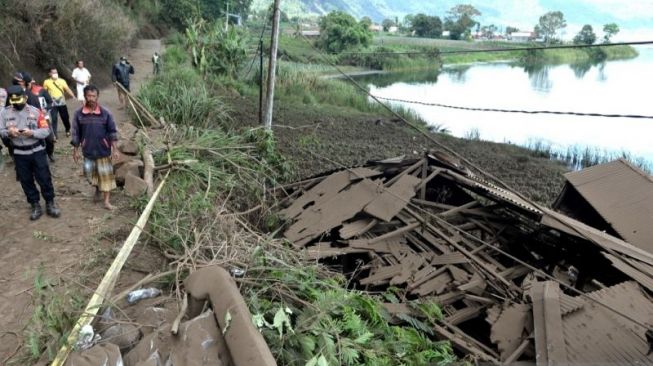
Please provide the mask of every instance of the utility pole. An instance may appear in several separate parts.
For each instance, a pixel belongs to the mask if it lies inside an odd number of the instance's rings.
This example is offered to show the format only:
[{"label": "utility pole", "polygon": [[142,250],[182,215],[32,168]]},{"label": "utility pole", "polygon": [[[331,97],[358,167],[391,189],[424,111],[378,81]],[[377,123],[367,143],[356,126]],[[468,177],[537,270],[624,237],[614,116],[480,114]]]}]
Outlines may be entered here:
[{"label": "utility pole", "polygon": [[228,31],[229,12],[229,1],[226,1],[226,5],[225,22],[225,32]]},{"label": "utility pole", "polygon": [[259,70],[259,124],[263,124],[263,107],[264,79],[264,75],[263,71],[264,65],[264,60],[263,53],[264,51],[262,38],[259,43],[259,55],[260,59]]},{"label": "utility pole", "polygon": [[264,122],[266,130],[271,131],[272,127],[273,102],[274,98],[274,91],[276,75],[276,67],[279,30],[280,8],[280,0],[274,0],[274,12],[272,28],[272,35],[269,66],[268,69],[268,82],[267,87],[266,108]]}]

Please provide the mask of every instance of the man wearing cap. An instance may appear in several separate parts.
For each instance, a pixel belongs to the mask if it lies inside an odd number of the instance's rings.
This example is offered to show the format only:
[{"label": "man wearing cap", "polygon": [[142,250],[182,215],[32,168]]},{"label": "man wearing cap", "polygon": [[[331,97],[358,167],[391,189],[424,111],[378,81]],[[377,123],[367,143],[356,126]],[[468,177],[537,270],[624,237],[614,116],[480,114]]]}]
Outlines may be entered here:
[{"label": "man wearing cap", "polygon": [[[130,74],[134,74],[134,69],[132,65],[128,61],[126,56],[120,57],[120,61],[113,66],[112,75],[112,81],[117,82],[123,86],[127,91],[130,91]],[[119,99],[123,108],[125,108],[127,103],[126,96],[122,92],[119,86],[117,86]]]},{"label": "man wearing cap", "polygon": [[49,126],[51,132],[45,140],[46,146],[46,152],[50,162],[55,162],[54,153],[55,136],[49,123],[50,117],[50,112],[53,102],[49,93],[41,86],[36,84],[29,73],[25,72],[18,72],[14,77],[13,84],[21,86],[25,91],[27,98],[27,104],[40,109],[44,114]]},{"label": "man wearing cap", "polygon": [[[60,211],[54,201],[55,194],[45,150],[44,141],[51,132],[43,112],[37,108],[27,104],[27,98],[23,89],[16,84],[7,89],[9,105],[0,111],[0,137],[10,138],[14,149],[14,161],[18,178],[32,210],[30,216],[30,220],[37,220],[43,215],[39,196],[42,195],[46,202],[46,213],[52,217],[60,217]],[[40,185],[41,193],[36,187],[35,180]]]}]

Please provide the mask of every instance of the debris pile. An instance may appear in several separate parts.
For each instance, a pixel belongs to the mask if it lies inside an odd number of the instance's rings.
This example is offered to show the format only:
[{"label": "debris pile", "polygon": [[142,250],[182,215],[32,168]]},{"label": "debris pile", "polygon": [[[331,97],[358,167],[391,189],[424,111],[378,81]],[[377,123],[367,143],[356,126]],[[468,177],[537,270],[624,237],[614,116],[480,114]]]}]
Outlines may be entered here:
[{"label": "debris pile", "polygon": [[252,317],[235,283],[227,271],[218,266],[206,267],[191,274],[185,281],[186,296],[180,313],[164,307],[152,306],[143,307],[132,321],[115,321],[108,311],[96,326],[100,331],[100,336],[90,337],[97,339],[92,347],[72,353],[65,364],[70,366],[113,365],[137,366],[146,365],[196,365],[239,366],[251,365],[274,366],[276,362],[262,336],[252,322]]},{"label": "debris pile", "polygon": [[653,305],[647,293],[653,290],[653,255],[632,245],[561,214],[535,204],[513,192],[486,181],[443,153],[429,152],[419,159],[400,158],[370,162],[364,166],[334,172],[285,186],[280,215],[289,222],[284,237],[308,256],[339,269],[352,279],[352,286],[371,291],[383,291],[391,286],[400,289],[401,302],[385,304],[390,315],[412,313],[411,299],[437,303],[444,314],[432,330],[439,338],[447,339],[460,354],[496,364],[535,360],[539,363],[650,363],[648,333],[653,321]]}]

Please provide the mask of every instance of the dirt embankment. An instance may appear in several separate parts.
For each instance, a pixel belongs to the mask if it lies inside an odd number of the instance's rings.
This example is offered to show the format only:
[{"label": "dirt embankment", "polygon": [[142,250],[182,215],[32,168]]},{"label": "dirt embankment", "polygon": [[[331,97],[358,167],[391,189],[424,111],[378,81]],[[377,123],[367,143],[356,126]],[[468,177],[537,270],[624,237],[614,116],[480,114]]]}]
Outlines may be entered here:
[{"label": "dirt embankment", "polygon": [[[56,162],[51,167],[57,202],[62,210],[62,218],[55,219],[45,216],[34,222],[29,221],[29,207],[19,184],[15,179],[14,165],[5,158],[0,161],[0,186],[2,190],[0,201],[1,218],[0,226],[0,311],[3,315],[0,319],[0,364],[6,364],[11,356],[19,355],[25,347],[26,327],[34,312],[34,307],[38,293],[33,282],[38,272],[47,278],[56,278],[60,287],[67,286],[78,289],[83,293],[88,293],[94,289],[108,267],[114,252],[121,245],[136,219],[136,212],[131,209],[127,198],[119,191],[114,192],[112,202],[119,208],[112,212],[103,209],[101,204],[94,204],[92,198],[92,188],[81,175],[81,166],[73,163],[69,142],[61,132],[56,148]],[[116,285],[118,289],[133,283],[145,273],[158,270],[162,262],[153,250],[141,246],[136,248]],[[141,41],[130,51],[129,56],[136,72],[132,80],[132,90],[136,91],[151,73],[150,57],[154,51],[160,51],[161,45],[158,41]],[[130,122],[130,117],[125,109],[120,109],[115,88],[111,85],[101,90],[99,103],[113,112],[120,133]],[[71,116],[79,106],[75,100],[68,100],[68,106]],[[70,294],[63,294],[65,301],[71,301]]]},{"label": "dirt embankment", "polygon": [[[404,154],[408,157],[417,156],[427,149],[439,148],[435,144],[400,121],[391,118],[363,113],[354,110],[329,106],[300,105],[280,102],[275,102],[274,129],[280,151],[289,159],[295,169],[293,178],[297,179],[339,167],[364,164],[367,160],[394,157]],[[513,188],[542,203],[552,203],[563,185],[563,174],[567,169],[560,163],[534,156],[529,150],[512,145],[490,142],[465,140],[442,134],[433,134],[436,140],[454,150],[488,172],[503,180]],[[252,99],[236,97],[230,95],[235,120],[247,125],[255,126],[258,122],[258,102]]]}]

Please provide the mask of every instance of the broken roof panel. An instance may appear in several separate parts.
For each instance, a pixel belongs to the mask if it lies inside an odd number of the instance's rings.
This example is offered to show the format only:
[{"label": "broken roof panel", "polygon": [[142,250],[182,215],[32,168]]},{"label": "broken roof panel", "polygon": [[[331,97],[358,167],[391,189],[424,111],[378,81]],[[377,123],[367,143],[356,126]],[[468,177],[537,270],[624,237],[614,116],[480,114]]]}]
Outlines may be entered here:
[{"label": "broken roof panel", "polygon": [[587,202],[591,204],[596,210],[624,240],[650,252],[653,252],[653,190],[653,179],[641,170],[622,159],[619,159],[608,163],[595,166],[583,170],[564,174],[567,180]]}]

